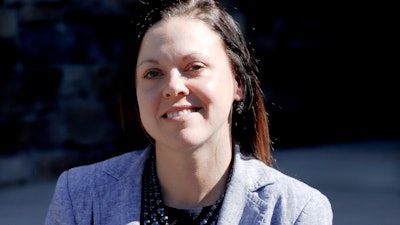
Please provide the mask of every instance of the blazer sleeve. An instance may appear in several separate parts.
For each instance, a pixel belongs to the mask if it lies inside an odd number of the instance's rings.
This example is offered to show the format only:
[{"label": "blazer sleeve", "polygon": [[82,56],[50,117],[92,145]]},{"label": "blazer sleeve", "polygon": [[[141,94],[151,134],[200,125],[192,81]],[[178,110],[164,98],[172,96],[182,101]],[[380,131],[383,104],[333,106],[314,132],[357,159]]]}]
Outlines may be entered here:
[{"label": "blazer sleeve", "polygon": [[45,220],[45,225],[76,225],[73,210],[72,203],[69,192],[68,181],[68,171],[64,171],[59,177],[56,186]]},{"label": "blazer sleeve", "polygon": [[333,223],[333,215],[332,208],[330,202],[327,197],[319,192],[317,192],[317,194],[313,196],[305,206],[301,212],[295,223],[295,225],[332,225]]}]

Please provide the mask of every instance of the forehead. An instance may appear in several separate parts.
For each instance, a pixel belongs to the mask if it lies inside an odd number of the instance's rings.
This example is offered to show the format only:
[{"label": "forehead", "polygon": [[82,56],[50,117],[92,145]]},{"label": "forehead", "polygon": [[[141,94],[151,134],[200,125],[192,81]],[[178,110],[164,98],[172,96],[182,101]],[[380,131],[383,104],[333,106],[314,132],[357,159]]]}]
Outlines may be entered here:
[{"label": "forehead", "polygon": [[200,49],[209,46],[217,47],[216,45],[223,47],[223,42],[219,34],[215,31],[207,24],[201,20],[187,17],[174,17],[172,18],[164,19],[160,21],[155,24],[146,32],[144,37],[142,41],[142,47],[152,47],[164,45],[179,45],[184,46],[187,48],[196,48]]},{"label": "forehead", "polygon": [[187,26],[188,30],[190,28],[195,28],[195,30],[202,30],[203,32],[207,30],[209,32],[213,32],[218,35],[218,33],[213,30],[212,27],[207,24],[207,23],[200,19],[191,17],[189,16],[176,16],[174,17],[170,17],[162,19],[156,23],[148,29],[148,32],[152,30],[157,30],[161,28],[159,27],[164,27],[169,26],[173,28],[176,28],[176,26],[181,25]]}]

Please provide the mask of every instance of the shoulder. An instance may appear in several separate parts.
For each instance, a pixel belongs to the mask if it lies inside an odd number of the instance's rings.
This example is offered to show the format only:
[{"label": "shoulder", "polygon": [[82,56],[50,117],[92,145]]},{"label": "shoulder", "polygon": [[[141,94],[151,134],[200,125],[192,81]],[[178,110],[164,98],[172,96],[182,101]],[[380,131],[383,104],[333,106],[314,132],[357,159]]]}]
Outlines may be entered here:
[{"label": "shoulder", "polygon": [[302,200],[306,200],[314,196],[322,197],[322,194],[319,190],[300,180],[290,176],[282,172],[276,168],[268,166],[262,162],[256,159],[246,158],[242,156],[239,161],[241,161],[235,164],[238,168],[237,174],[246,180],[248,186],[250,191],[254,191],[260,193],[264,192],[268,193],[268,197],[274,196],[278,197],[287,196],[287,198],[292,200],[295,199],[300,201]]},{"label": "shoulder", "polygon": [[266,193],[271,197],[272,195],[274,199],[279,199],[283,204],[294,207],[303,208],[311,202],[318,202],[321,204],[329,206],[329,202],[327,198],[321,191],[314,187],[300,180],[285,174],[275,168],[267,167],[264,170],[264,176],[269,176],[274,180],[272,184],[261,187],[258,191]]},{"label": "shoulder", "polygon": [[316,188],[302,181],[287,175],[273,168],[267,168],[265,175],[273,176],[275,181],[271,184],[260,188],[258,192],[266,198],[262,198],[268,203],[274,205],[275,209],[273,213],[276,217],[272,220],[280,221],[287,220],[297,224],[309,224],[332,225],[333,217],[332,207],[330,201],[326,195]]},{"label": "shoulder", "polygon": [[[134,151],[96,163],[72,168],[63,172],[59,177],[55,188],[46,219],[46,224],[55,224],[55,220],[61,220],[68,224],[74,224],[74,221],[79,221],[83,224],[92,224],[93,212],[99,214],[98,210],[110,210],[116,208],[120,204],[134,204],[140,195],[140,183],[145,162],[148,156],[149,148],[145,148],[147,149]],[[103,201],[107,201],[106,205],[100,203]],[[126,189],[128,185],[132,189]]]},{"label": "shoulder", "polygon": [[237,184],[231,184],[239,189],[242,185],[242,190],[247,196],[245,200],[248,204],[260,210],[266,210],[266,214],[271,215],[270,220],[284,220],[292,222],[303,220],[310,223],[306,224],[313,224],[312,221],[318,224],[330,224],[332,219],[332,211],[330,202],[326,195],[317,189],[302,181],[293,177],[287,175],[275,168],[271,167],[256,159],[246,158],[241,155],[235,157],[235,179],[231,179]]},{"label": "shoulder", "polygon": [[75,167],[63,172],[58,179],[58,183],[68,183],[68,189],[72,191],[74,190],[78,192],[84,189],[90,189],[116,182],[127,177],[136,177],[135,174],[141,174],[148,155],[148,149],[146,149],[133,151],[101,161],[96,163]]}]

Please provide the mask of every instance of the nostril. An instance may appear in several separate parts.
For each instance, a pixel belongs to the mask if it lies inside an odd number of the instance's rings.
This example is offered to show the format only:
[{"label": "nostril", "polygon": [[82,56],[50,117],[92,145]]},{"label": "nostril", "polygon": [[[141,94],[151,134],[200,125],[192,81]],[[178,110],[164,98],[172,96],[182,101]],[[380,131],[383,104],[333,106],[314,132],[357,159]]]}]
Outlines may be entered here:
[{"label": "nostril", "polygon": [[188,95],[189,93],[189,91],[187,90],[180,90],[170,89],[165,91],[164,90],[163,96],[167,98],[171,97],[184,96]]},{"label": "nostril", "polygon": [[163,96],[166,97],[171,97],[172,96],[171,91],[172,90],[166,90],[163,92]]},{"label": "nostril", "polygon": [[161,87],[163,88],[163,97],[168,98],[173,97],[184,96],[188,95],[189,91],[189,89],[186,84],[185,80],[180,77],[171,77],[165,85],[165,86]]}]

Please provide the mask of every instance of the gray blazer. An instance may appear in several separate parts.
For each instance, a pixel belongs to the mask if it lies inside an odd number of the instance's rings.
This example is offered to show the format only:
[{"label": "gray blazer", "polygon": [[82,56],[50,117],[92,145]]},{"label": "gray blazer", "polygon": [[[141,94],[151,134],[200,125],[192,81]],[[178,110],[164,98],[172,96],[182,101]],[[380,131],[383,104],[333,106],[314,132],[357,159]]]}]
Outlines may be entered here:
[{"label": "gray blazer", "polygon": [[[59,177],[44,225],[131,225],[140,223],[141,197],[141,181],[144,164],[149,154],[150,147],[143,150],[134,151],[94,164],[73,168],[62,173]],[[317,190],[298,180],[288,176],[273,168],[267,166],[260,161],[244,157],[239,151],[235,149],[233,172],[220,213],[218,225],[254,225],[258,224],[269,225],[331,225],[333,221],[333,215],[331,205],[327,197]]]}]

